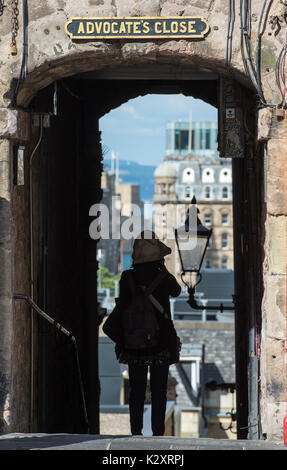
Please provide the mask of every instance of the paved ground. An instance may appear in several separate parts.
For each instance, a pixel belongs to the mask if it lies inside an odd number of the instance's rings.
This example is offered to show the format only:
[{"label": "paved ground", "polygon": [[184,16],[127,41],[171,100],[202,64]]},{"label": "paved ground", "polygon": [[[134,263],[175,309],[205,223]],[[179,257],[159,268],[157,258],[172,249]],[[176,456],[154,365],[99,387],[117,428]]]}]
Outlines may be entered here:
[{"label": "paved ground", "polygon": [[80,435],[74,434],[28,434],[14,433],[0,436],[0,450],[84,450],[115,451],[133,451],[137,450],[145,451],[149,450],[158,451],[176,451],[180,450],[184,451],[209,450],[232,450],[236,451],[249,450],[287,450],[283,443],[266,441],[236,440],[202,438],[198,439],[171,437],[119,436]]}]

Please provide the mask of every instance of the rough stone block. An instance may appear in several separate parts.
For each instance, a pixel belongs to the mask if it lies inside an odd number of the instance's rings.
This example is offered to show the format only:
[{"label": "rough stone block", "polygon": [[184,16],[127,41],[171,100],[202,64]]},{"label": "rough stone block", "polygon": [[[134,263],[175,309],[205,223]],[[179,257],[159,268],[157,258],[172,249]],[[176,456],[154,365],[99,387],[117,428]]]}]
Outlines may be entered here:
[{"label": "rough stone block", "polygon": [[266,228],[268,243],[267,241],[269,264],[269,272],[273,274],[281,274],[286,275],[287,246],[287,238],[286,234],[287,226],[287,217],[281,216],[277,217],[268,215],[267,219]]},{"label": "rough stone block", "polygon": [[267,439],[270,440],[279,441],[283,442],[283,419],[286,413],[286,402],[285,401],[281,402],[271,403],[266,404],[262,410],[263,426],[262,432],[267,435]]},{"label": "rough stone block", "polygon": [[122,52],[123,56],[127,59],[138,59],[139,62],[142,61],[141,57],[147,58],[147,57],[151,59],[151,60],[155,60],[157,52],[157,47],[152,43],[143,43],[135,45],[136,44],[128,44],[130,43],[123,45]]},{"label": "rough stone block", "polygon": [[124,16],[160,16],[160,0],[136,0],[138,1],[130,0],[115,0],[115,4],[117,8],[117,16],[121,17]]},{"label": "rough stone block", "polygon": [[287,148],[287,139],[283,140],[280,139],[276,140],[272,139],[268,143],[267,183],[267,209],[268,213],[276,215],[283,214],[287,214],[287,162],[286,158]]},{"label": "rough stone block", "polygon": [[17,112],[6,108],[0,108],[0,137],[2,138],[13,137],[17,135]]},{"label": "rough stone block", "polygon": [[10,175],[9,168],[9,161],[0,161],[0,185],[1,191],[9,191],[10,184],[9,175]]},{"label": "rough stone block", "polygon": [[285,276],[278,276],[270,275],[267,276],[266,289],[265,311],[266,313],[266,331],[268,336],[275,338],[279,340],[284,340],[286,336],[286,280]]},{"label": "rough stone block", "polygon": [[272,109],[268,108],[264,108],[259,110],[258,115],[258,126],[257,139],[260,141],[265,141],[271,138],[271,133],[272,117],[273,113]]},{"label": "rough stone block", "polygon": [[265,355],[266,361],[266,401],[270,403],[286,400],[286,374],[281,373],[286,370],[285,359],[286,355],[285,348],[285,341],[272,338],[267,338]]},{"label": "rough stone block", "polygon": [[181,1],[176,2],[168,1],[163,5],[161,12],[161,16],[165,17],[172,16],[179,16],[180,13],[183,12],[183,16],[194,15],[203,15],[205,10],[203,6],[201,9],[199,5],[194,6],[194,5],[191,6],[189,1],[188,3],[181,0]]},{"label": "rough stone block", "polygon": [[108,17],[117,15],[116,11],[115,0],[83,0],[80,2],[65,2],[66,4],[64,6],[65,12],[67,12],[69,16],[83,16],[81,17],[90,16],[97,16],[102,17],[106,16]]},{"label": "rough stone block", "polygon": [[286,140],[287,126],[287,117],[286,110],[284,117],[277,116],[275,110],[272,111],[271,133],[271,137],[272,139],[281,140]]},{"label": "rough stone block", "polygon": [[[2,140],[0,138],[0,162],[5,162],[9,161],[10,155],[10,143],[8,139]],[[1,186],[0,188],[1,190]]]}]

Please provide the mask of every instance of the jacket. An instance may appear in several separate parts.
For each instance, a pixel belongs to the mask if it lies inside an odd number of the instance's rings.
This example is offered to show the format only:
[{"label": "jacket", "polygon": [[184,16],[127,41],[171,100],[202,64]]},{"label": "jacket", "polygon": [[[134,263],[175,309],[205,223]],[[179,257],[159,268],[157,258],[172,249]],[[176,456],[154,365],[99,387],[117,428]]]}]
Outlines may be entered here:
[{"label": "jacket", "polygon": [[[142,285],[148,287],[157,276],[160,270],[166,271],[166,276],[162,281],[155,289],[152,294],[156,299],[164,308],[169,319],[164,318],[160,312],[156,313],[160,329],[160,333],[158,345],[153,348],[137,350],[132,350],[126,351],[119,340],[116,346],[116,352],[117,358],[123,357],[123,353],[128,353],[129,357],[133,356],[138,358],[157,355],[165,351],[169,351],[170,363],[176,362],[178,353],[178,338],[171,317],[169,297],[176,297],[181,293],[181,288],[172,274],[168,272],[162,259],[161,261],[147,262],[134,265],[133,274],[136,285]],[[121,309],[124,309],[130,299],[131,294],[129,282],[127,278],[130,273],[123,271],[120,281],[120,291],[119,300]]]}]

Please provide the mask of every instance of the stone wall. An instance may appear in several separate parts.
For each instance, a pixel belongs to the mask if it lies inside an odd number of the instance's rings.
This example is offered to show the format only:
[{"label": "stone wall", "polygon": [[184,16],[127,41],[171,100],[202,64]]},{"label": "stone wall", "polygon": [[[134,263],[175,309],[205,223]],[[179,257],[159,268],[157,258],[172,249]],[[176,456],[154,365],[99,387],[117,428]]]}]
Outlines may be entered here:
[{"label": "stone wall", "polygon": [[[36,91],[58,77],[67,76],[77,71],[92,70],[114,63],[138,63],[147,61],[162,60],[168,63],[171,57],[175,57],[178,63],[186,64],[191,62],[197,67],[202,66],[206,69],[211,66],[213,71],[236,74],[248,85],[248,80],[244,79],[244,68],[242,62],[240,46],[240,30],[239,5],[236,10],[233,37],[232,60],[229,68],[225,68],[226,46],[226,30],[228,22],[228,4],[223,0],[211,0],[192,2],[188,0],[103,0],[99,1],[83,0],[80,4],[72,0],[57,2],[53,0],[46,0],[39,5],[35,0],[29,1],[28,12],[29,23],[28,34],[29,43],[28,52],[28,72],[29,78],[19,97],[19,102],[26,103]],[[86,16],[164,16],[178,16],[201,15],[209,21],[210,32],[204,41],[174,40],[148,41],[137,43],[128,40],[120,41],[71,41],[64,31],[64,26],[69,17]],[[2,60],[1,103],[5,106],[10,100],[13,86],[10,80],[19,78],[22,59],[22,42],[20,32],[22,23],[20,4],[18,19],[20,27],[17,37],[17,54],[12,56],[10,51],[11,35],[11,8],[6,8],[0,18],[0,25],[2,33],[0,48]],[[271,25],[267,25],[262,40],[262,79],[266,100],[279,101],[278,89],[271,86],[274,81],[274,60],[281,49],[284,37],[284,28],[277,34],[278,28],[271,29]],[[252,41],[256,39],[262,4],[261,0],[252,1],[251,25],[252,29],[251,37]],[[269,16],[283,14],[287,9],[279,0],[272,2]]]},{"label": "stone wall", "polygon": [[265,256],[264,264],[265,276],[265,293],[262,312],[263,322],[261,362],[261,403],[263,432],[278,439],[282,438],[283,417],[286,413],[286,393],[287,385],[286,362],[286,327],[287,323],[286,300],[286,274],[287,252],[287,167],[285,155],[285,150],[287,142],[287,131],[286,120],[279,122],[273,118],[271,126],[271,132],[267,147],[267,206]]},{"label": "stone wall", "polygon": [[[188,0],[157,0],[153,1],[143,0],[104,0],[100,2],[89,0],[84,0],[80,3],[71,0],[58,2],[54,0],[47,0],[40,5],[35,1],[29,2],[29,39],[28,62],[29,79],[20,92],[18,102],[26,106],[35,92],[57,78],[85,71],[123,63],[130,64],[159,61],[169,63],[172,56],[177,63],[188,64],[192,56],[192,63],[197,66],[201,65],[215,67],[224,70],[226,36],[227,12],[226,2],[222,0],[216,0],[195,3]],[[85,16],[149,16],[192,15],[203,15],[210,23],[210,33],[204,42],[200,41],[145,41],[136,44],[129,40],[121,41],[104,41],[78,42],[70,40],[63,29],[66,22],[70,17]],[[17,38],[18,53],[14,56],[10,55],[11,32],[11,13],[7,8],[0,20],[3,33],[0,48],[1,57],[5,58],[5,64],[2,68],[2,104],[9,102],[9,94],[4,95],[11,87],[11,80],[13,76],[17,81],[21,69],[22,49],[20,33]],[[240,58],[239,38],[237,33],[234,37],[234,57],[232,65],[243,77],[243,70]],[[260,2],[258,0],[256,10],[258,15]],[[18,17],[20,22],[21,9]]]}]

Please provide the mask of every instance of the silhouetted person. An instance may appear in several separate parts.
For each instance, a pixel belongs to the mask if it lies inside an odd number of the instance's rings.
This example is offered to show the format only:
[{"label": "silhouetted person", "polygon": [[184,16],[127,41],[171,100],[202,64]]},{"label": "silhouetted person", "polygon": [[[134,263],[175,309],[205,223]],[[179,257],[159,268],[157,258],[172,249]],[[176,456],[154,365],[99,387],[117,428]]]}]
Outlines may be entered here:
[{"label": "silhouetted person", "polygon": [[115,349],[119,362],[128,364],[129,374],[130,395],[129,402],[131,431],[132,435],[142,435],[143,417],[148,369],[150,367],[150,380],[152,415],[152,431],[154,436],[164,435],[165,425],[166,400],[169,366],[178,361],[180,345],[171,317],[169,300],[170,296],[175,297],[180,294],[181,288],[174,276],[167,271],[164,261],[164,257],[171,253],[171,249],[157,239],[153,232],[148,232],[149,238],[141,238],[148,233],[144,232],[135,240],[132,255],[133,269],[124,271],[120,280],[120,291],[119,302],[123,311],[127,308],[133,295],[130,275],[136,289],[147,289],[158,276],[160,272],[166,274],[151,294],[163,308],[164,314],[156,308],[154,309],[159,327],[156,346],[144,348],[125,348],[123,339],[118,341]]}]

